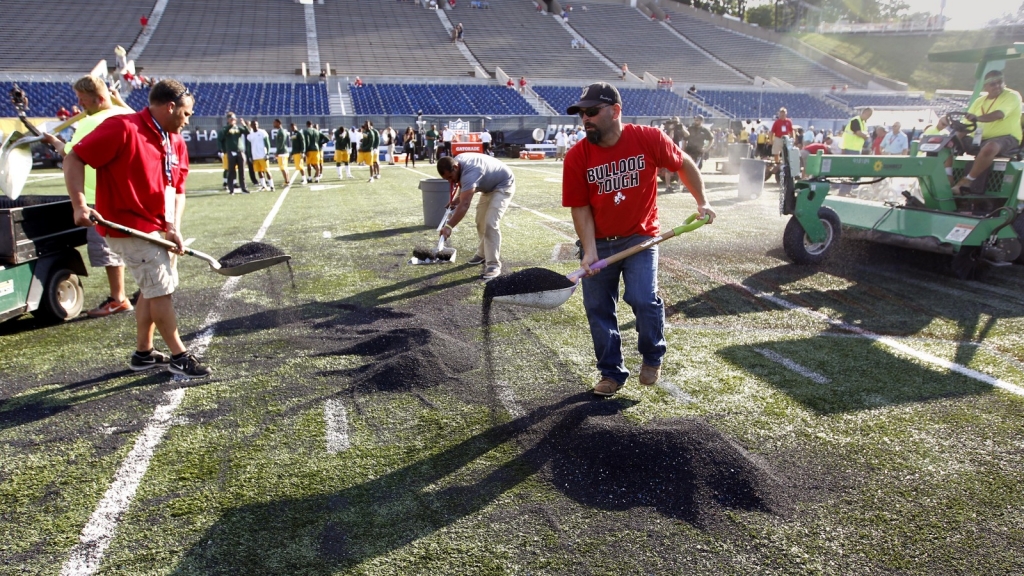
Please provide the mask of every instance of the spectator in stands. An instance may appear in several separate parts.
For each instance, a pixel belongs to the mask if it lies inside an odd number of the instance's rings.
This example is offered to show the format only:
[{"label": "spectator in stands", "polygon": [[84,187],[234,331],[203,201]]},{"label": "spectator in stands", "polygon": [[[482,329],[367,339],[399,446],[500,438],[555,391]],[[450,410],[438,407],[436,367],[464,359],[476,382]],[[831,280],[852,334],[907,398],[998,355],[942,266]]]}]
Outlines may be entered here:
[{"label": "spectator in stands", "polygon": [[327,75],[326,69],[321,69],[319,77],[321,81],[326,81]]},{"label": "spectator in stands", "polygon": [[69,111],[62,105],[58,110],[56,114],[56,118],[62,122],[68,119],[70,115]]},{"label": "spectator in stands", "polygon": [[388,165],[395,165],[394,155],[398,134],[391,126],[387,126],[384,131],[380,132],[382,144],[387,147],[386,158]]},{"label": "spectator in stands", "polygon": [[884,136],[881,142],[881,153],[885,155],[907,155],[909,151],[909,143],[907,135],[902,132],[900,122],[895,122],[892,127],[890,132]]},{"label": "spectator in stands", "polygon": [[[185,183],[189,170],[188,152],[181,133],[193,112],[194,100],[188,89],[176,80],[163,80],[150,91],[148,107],[140,112],[108,118],[73,148],[66,158],[64,166],[66,186],[74,208],[74,221],[78,226],[93,227],[91,216],[98,215],[150,234],[162,236],[176,246],[173,250],[156,249],[151,243],[101,227],[111,248],[123,258],[142,291],[135,309],[136,328],[135,350],[129,362],[133,371],[165,366],[173,373],[188,378],[202,378],[212,373],[181,343],[172,296],[178,286],[175,254],[183,254],[184,241],[179,228],[185,204]],[[96,168],[96,210],[87,206],[84,191],[85,165]],[[153,334],[159,331],[172,356],[154,350]]]},{"label": "spectator in stands", "polygon": [[[333,134],[333,139],[335,147],[335,151],[334,158],[339,179],[343,179],[346,175],[350,178],[354,178],[350,169],[350,158],[349,154],[351,145],[351,137],[348,130],[343,126],[338,126]],[[342,167],[344,163],[345,174],[343,174]]]},{"label": "spectator in stands", "polygon": [[625,285],[625,298],[635,316],[639,350],[643,358],[640,374],[640,383],[649,387],[657,382],[666,350],[664,304],[657,292],[658,246],[652,246],[599,271],[590,269],[599,259],[646,242],[659,235],[657,196],[657,170],[663,167],[676,172],[696,200],[698,213],[713,221],[715,213],[704,197],[704,184],[697,166],[661,131],[653,127],[622,123],[622,98],[614,86],[602,82],[588,85],[579,101],[568,107],[567,113],[581,116],[588,138],[569,151],[563,166],[562,205],[569,208],[582,252],[581,264],[587,275],[582,281],[584,307],[589,323],[601,378],[592,391],[597,396],[613,396],[624,384],[629,374],[624,364],[616,312],[621,276]]},{"label": "spectator in stands", "polygon": [[436,143],[439,137],[436,125],[432,124],[429,130],[425,133],[426,147],[426,153],[430,164],[434,164],[436,157]]},{"label": "spectator in stands", "polygon": [[140,17],[140,25],[144,28],[149,25],[148,24],[148,16],[144,15]]},{"label": "spectator in stands", "polygon": [[574,36],[571,41],[571,48],[574,49],[578,49],[579,45],[578,41]]},{"label": "spectator in stands", "polygon": [[[283,125],[280,119],[275,119],[273,123],[274,131],[274,146],[277,159],[278,165],[283,177],[283,186],[287,186],[289,181],[288,170],[288,157],[289,151],[288,144],[290,139],[288,131],[284,129]],[[271,190],[275,189],[271,178]]]},{"label": "spectator in stands", "polygon": [[513,78],[509,77],[506,83],[507,88],[514,89],[515,87],[515,82],[511,79]]},{"label": "spectator in stands", "polygon": [[561,13],[561,16],[563,23],[568,23],[568,13],[564,8]]},{"label": "spectator in stands", "polygon": [[301,183],[304,184],[307,182],[305,174],[306,169],[305,162],[306,149],[307,145],[306,141],[307,137],[305,131],[298,129],[295,123],[290,123],[290,140],[292,157],[292,161],[301,178]]},{"label": "spectator in stands", "polygon": [[[63,157],[70,153],[75,145],[109,117],[124,114],[130,114],[134,111],[127,107],[116,93],[111,93],[102,79],[92,76],[86,76],[77,80],[72,86],[79,101],[89,116],[77,122],[77,127],[67,144],[50,134],[45,134],[45,142],[49,144]],[[88,316],[94,318],[133,310],[133,306],[127,298],[124,283],[124,260],[113,251],[95,226],[87,228],[87,252],[91,267],[104,267],[109,286],[109,295],[101,304],[87,312]],[[94,195],[96,187],[96,170],[86,165],[83,189],[87,195]]]},{"label": "spectator in stands", "polygon": [[784,107],[779,109],[776,119],[771,127],[772,143],[772,156],[775,163],[779,162],[780,157],[784,143],[784,138],[793,136],[793,127],[792,122],[788,117],[788,110]]},{"label": "spectator in stands", "polygon": [[246,163],[245,148],[245,137],[249,130],[238,125],[237,117],[233,112],[229,112],[227,118],[227,124],[218,136],[218,148],[227,160],[227,185],[230,195],[236,194],[235,184],[236,176],[242,193],[249,194],[244,173]]},{"label": "spectator in stands", "polygon": [[456,0],[448,0],[448,3],[451,9],[455,9],[456,5]]},{"label": "spectator in stands", "polygon": [[464,29],[462,23],[458,23],[456,27],[457,37],[457,41],[459,42],[463,42],[464,44]]},{"label": "spectator in stands", "polygon": [[491,145],[492,137],[489,131],[483,130],[480,134],[480,140],[482,144],[483,152],[491,156],[494,156]]},{"label": "spectator in stands", "polygon": [[867,107],[862,110],[860,115],[849,120],[845,127],[841,145],[843,154],[850,154],[857,155],[862,154],[863,149],[868,136],[865,131],[867,127],[866,123],[873,113],[873,108]]},{"label": "spectator in stands", "polygon": [[[990,167],[995,157],[1008,154],[1020,147],[1022,137],[1021,118],[1021,95],[1016,91],[1005,87],[1003,71],[993,70],[985,74],[983,87],[987,90],[981,93],[968,109],[965,119],[977,123],[977,132],[982,138],[973,164],[968,174],[964,175],[954,188],[963,192],[970,189],[974,181]],[[962,132],[957,135],[967,145],[967,133]],[[973,149],[972,145],[964,149]]]},{"label": "spectator in stands", "polygon": [[353,84],[355,88],[361,88],[365,85],[364,84],[360,77],[357,76],[355,79]]},{"label": "spectator in stands", "polygon": [[524,76],[521,76],[518,82],[519,90],[521,93],[525,93],[526,88],[528,83]]},{"label": "spectator in stands", "polygon": [[478,245],[475,255],[468,260],[468,264],[485,264],[481,279],[490,280],[500,275],[502,268],[500,257],[501,239],[500,220],[507,209],[515,192],[515,176],[504,162],[483,154],[464,153],[456,157],[447,156],[438,161],[437,168],[439,175],[459,190],[455,209],[440,233],[447,241],[455,228],[467,214],[474,195],[479,192],[475,220],[478,237]]},{"label": "spectator in stands", "polygon": [[257,120],[250,121],[250,132],[246,137],[250,145],[251,154],[255,172],[258,180],[259,190],[274,190],[274,186],[273,179],[269,171],[268,159],[270,150],[270,140],[269,135],[264,129],[260,128]]},{"label": "spectator in stands", "polygon": [[714,136],[708,128],[702,124],[704,120],[703,116],[698,114],[694,118],[693,124],[687,129],[688,133],[684,150],[695,162],[698,169],[702,167],[705,156],[714,140]]},{"label": "spectator in stands", "polygon": [[564,160],[567,149],[568,140],[564,128],[562,128],[555,134],[556,156],[556,161],[562,161]]},{"label": "spectator in stands", "polygon": [[621,67],[621,79],[625,79],[629,73],[628,65],[627,63],[623,63]]}]

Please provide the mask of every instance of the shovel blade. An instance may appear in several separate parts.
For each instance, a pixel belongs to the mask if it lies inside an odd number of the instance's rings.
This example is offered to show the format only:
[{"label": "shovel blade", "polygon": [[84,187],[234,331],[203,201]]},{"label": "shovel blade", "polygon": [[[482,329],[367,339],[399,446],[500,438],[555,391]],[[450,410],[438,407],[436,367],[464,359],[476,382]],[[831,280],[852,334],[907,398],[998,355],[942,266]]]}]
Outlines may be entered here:
[{"label": "shovel blade", "polygon": [[29,146],[11,146],[5,147],[0,157],[0,189],[8,198],[15,200],[20,196],[32,168],[33,159]]},{"label": "shovel blade", "polygon": [[573,294],[578,284],[570,287],[561,289],[510,295],[495,296],[492,301],[508,304],[541,309],[553,309],[558,307],[565,303]]},{"label": "shovel blade", "polygon": [[211,265],[211,270],[226,276],[240,276],[270,267],[290,260],[290,255],[282,255],[264,259],[256,260],[235,266],[229,267],[213,268]]}]

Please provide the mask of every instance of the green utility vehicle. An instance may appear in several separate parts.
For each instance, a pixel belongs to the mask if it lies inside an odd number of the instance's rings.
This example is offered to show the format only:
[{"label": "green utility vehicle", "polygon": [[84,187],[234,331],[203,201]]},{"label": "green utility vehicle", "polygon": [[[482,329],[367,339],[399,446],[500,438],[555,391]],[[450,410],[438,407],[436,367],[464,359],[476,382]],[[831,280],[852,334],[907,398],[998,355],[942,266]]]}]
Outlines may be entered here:
[{"label": "green utility vehicle", "polygon": [[66,196],[22,196],[13,201],[0,195],[0,322],[30,312],[43,320],[58,322],[76,317],[83,309],[84,293],[79,276],[87,276],[87,270],[77,247],[86,244],[86,229],[74,224],[71,200]]},{"label": "green utility vehicle", "polygon": [[[991,266],[1007,266],[1014,262],[1023,263],[1021,239],[1024,235],[1024,163],[1018,149],[1011,157],[997,158],[989,170],[977,179],[970,192],[954,191],[945,172],[945,163],[952,157],[954,183],[971,168],[973,158],[953,134],[925,135],[919,144],[912,144],[909,156],[817,155],[806,158],[807,179],[794,182],[788,161],[785,165],[779,211],[792,216],[784,232],[783,245],[787,256],[797,264],[816,264],[828,258],[842,235],[952,256],[950,272],[960,278],[977,278]],[[1002,69],[1008,59],[1020,58],[1024,52],[1024,42],[1006,46],[931,54],[928,59],[935,62],[979,62],[971,103],[978,99],[986,72]],[[858,197],[854,190],[891,178],[915,178],[919,196],[906,189],[901,198],[881,200]],[[964,112],[949,113],[952,128],[974,132],[973,123],[965,123]]]}]

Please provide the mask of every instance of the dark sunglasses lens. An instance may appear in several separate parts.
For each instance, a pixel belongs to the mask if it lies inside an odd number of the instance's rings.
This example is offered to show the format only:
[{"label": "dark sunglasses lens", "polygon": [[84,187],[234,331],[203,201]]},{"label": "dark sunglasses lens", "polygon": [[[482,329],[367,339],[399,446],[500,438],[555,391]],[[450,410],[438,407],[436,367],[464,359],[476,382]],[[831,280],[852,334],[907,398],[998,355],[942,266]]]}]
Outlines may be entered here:
[{"label": "dark sunglasses lens", "polygon": [[580,110],[579,115],[583,118],[585,116],[590,117],[596,116],[600,111],[602,107],[591,107]]}]

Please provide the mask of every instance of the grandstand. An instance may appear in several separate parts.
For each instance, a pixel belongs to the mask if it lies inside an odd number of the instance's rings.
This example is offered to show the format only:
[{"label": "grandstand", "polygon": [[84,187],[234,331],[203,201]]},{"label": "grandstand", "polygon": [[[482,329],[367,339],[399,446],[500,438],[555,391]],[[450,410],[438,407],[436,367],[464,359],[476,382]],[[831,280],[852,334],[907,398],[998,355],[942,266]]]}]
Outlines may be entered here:
[{"label": "grandstand", "polygon": [[356,114],[395,114],[416,115],[419,111],[431,115],[535,115],[536,111],[530,106],[517,90],[495,85],[434,84],[424,85],[382,84],[370,84],[351,91]]},{"label": "grandstand", "polygon": [[745,119],[760,119],[773,118],[778,110],[783,107],[787,108],[789,118],[842,119],[850,116],[850,111],[837,103],[831,103],[803,92],[782,92],[775,90],[741,90],[705,89],[692,96],[708,105],[725,111],[734,118]]},{"label": "grandstand", "polygon": [[[628,116],[656,116],[666,117],[671,116],[690,117],[699,113],[709,118],[715,114],[711,111],[670,91],[633,88],[620,88],[620,93],[624,101],[623,112]],[[579,99],[580,91],[579,87],[549,86],[535,86],[534,90],[539,95],[557,111],[562,114],[571,105]]]}]

